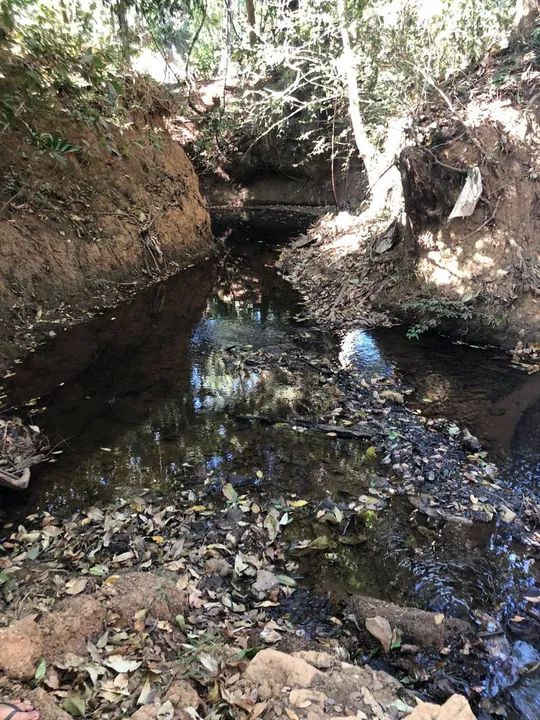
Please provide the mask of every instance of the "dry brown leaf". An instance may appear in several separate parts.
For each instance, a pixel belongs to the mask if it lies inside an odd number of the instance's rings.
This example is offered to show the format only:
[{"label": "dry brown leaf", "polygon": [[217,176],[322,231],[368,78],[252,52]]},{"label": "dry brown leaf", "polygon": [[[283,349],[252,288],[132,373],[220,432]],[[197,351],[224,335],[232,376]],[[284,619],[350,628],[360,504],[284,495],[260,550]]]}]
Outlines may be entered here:
[{"label": "dry brown leaf", "polygon": [[366,618],[365,625],[368,632],[378,640],[384,648],[385,652],[389,652],[391,646],[393,633],[392,628],[387,619],[380,616],[376,616],[371,618]]}]

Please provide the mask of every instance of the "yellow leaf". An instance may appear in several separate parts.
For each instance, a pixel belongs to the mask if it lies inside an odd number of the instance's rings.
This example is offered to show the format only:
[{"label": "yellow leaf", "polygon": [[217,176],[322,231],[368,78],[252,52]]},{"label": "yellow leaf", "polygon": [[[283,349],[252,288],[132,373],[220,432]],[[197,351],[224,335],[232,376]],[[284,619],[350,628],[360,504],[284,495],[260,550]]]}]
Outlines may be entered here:
[{"label": "yellow leaf", "polygon": [[164,536],[156,535],[154,536],[151,537],[151,538],[154,542],[158,544],[162,544],[165,540]]},{"label": "yellow leaf", "polygon": [[366,459],[371,460],[375,460],[377,456],[377,449],[373,446],[371,446],[366,449],[365,454]]},{"label": "yellow leaf", "polygon": [[298,508],[303,507],[309,503],[305,500],[296,500],[289,502],[290,506],[294,508]]},{"label": "yellow leaf", "polygon": [[105,579],[104,584],[109,585],[107,586],[112,586],[118,581],[120,576],[116,575],[112,575]]}]

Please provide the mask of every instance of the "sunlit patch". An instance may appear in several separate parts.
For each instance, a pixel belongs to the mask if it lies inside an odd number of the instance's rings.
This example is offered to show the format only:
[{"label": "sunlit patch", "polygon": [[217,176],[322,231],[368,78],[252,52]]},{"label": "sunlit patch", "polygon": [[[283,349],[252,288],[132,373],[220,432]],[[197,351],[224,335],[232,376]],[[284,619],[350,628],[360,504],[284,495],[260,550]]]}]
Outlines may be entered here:
[{"label": "sunlit patch", "polygon": [[339,356],[339,360],[341,367],[346,368],[354,367],[361,371],[369,370],[371,374],[387,376],[392,374],[393,370],[392,364],[385,359],[379,346],[376,341],[369,332],[363,329],[356,329],[358,330],[349,331],[342,340]]}]

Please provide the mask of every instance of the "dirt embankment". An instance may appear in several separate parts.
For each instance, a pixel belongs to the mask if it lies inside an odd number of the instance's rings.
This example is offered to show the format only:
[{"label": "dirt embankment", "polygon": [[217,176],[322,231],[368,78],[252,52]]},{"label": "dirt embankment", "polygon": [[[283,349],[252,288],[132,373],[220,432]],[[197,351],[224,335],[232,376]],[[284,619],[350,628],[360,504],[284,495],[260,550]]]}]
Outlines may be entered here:
[{"label": "dirt embankment", "polygon": [[55,330],[57,323],[67,324],[87,315],[88,310],[96,306],[111,305],[135,287],[165,276],[208,254],[214,247],[210,230],[209,217],[200,194],[197,176],[183,149],[166,131],[160,118],[139,116],[121,130],[108,123],[106,130],[63,120],[59,111],[57,132],[79,146],[81,151],[69,153],[46,152],[29,144],[21,134],[7,130],[3,135],[0,157],[4,178],[0,192],[0,241],[3,247],[0,262],[0,365],[4,365],[38,338]]},{"label": "dirt embankment", "polygon": [[[345,213],[323,219],[297,247],[283,256],[284,269],[301,289],[323,319],[338,325],[359,322],[378,323],[392,317],[416,323],[419,332],[432,327],[457,330],[469,338],[489,340],[511,348],[519,341],[534,343],[540,338],[540,124],[539,88],[540,68],[538,41],[520,42],[495,57],[486,58],[472,75],[458,80],[447,99],[438,96],[417,112],[407,145],[399,157],[408,221],[405,233],[384,239],[365,232],[356,215]],[[482,177],[482,194],[471,217],[447,220],[463,187],[468,169],[478,166]],[[388,227],[382,222],[380,230],[383,236]]]}]

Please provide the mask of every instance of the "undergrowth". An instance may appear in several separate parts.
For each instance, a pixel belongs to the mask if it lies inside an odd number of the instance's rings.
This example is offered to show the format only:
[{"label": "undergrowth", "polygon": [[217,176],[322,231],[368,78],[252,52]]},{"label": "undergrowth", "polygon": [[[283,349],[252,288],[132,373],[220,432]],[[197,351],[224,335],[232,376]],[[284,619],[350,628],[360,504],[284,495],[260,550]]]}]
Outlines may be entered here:
[{"label": "undergrowth", "polygon": [[465,297],[464,299],[454,300],[439,298],[426,298],[406,303],[403,307],[409,312],[411,312],[420,317],[419,321],[408,328],[406,335],[408,339],[415,340],[427,331],[440,328],[446,322],[457,321],[461,323],[472,320],[475,315],[472,307],[470,304],[471,298]]},{"label": "undergrowth", "polygon": [[95,22],[91,11],[79,11],[69,23],[59,8],[40,5],[24,18],[2,15],[0,42],[0,134],[16,133],[29,145],[60,162],[65,162],[67,155],[82,153],[85,149],[76,126],[83,125],[104,137],[113,128],[121,130],[138,117],[146,119],[154,114],[163,116],[173,110],[172,96],[166,88],[149,77],[135,74],[126,64],[123,46],[110,37],[101,36],[91,31]]}]

